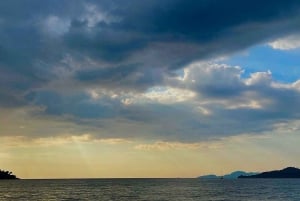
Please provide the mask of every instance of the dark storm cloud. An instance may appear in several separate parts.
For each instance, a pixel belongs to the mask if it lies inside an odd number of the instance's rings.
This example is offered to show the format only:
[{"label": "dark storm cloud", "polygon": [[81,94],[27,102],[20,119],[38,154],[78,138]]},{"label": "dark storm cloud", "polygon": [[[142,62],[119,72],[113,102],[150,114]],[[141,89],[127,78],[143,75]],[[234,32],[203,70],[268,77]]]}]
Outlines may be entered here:
[{"label": "dark storm cloud", "polygon": [[[298,29],[296,25],[299,20],[299,2],[295,0],[270,2],[252,1],[239,1],[235,0],[225,1],[183,1],[179,0],[171,1],[112,1],[112,5],[107,8],[116,20],[110,23],[100,22],[92,28],[94,34],[91,34],[91,29],[86,29],[88,22],[81,22],[80,26],[73,21],[71,30],[65,37],[68,46],[79,51],[83,51],[88,55],[94,58],[103,59],[112,62],[122,61],[141,50],[154,48],[154,51],[161,51],[150,45],[157,43],[164,43],[166,46],[170,44],[179,44],[193,45],[198,46],[188,55],[177,55],[180,59],[174,62],[172,56],[170,60],[162,61],[159,67],[178,68],[185,64],[197,59],[202,59],[221,54],[227,54],[247,47],[262,41],[294,31]],[[163,49],[167,53],[172,54],[172,49]],[[157,60],[163,60],[158,54]],[[146,65],[145,61],[141,60],[140,63]]]},{"label": "dark storm cloud", "polygon": [[[100,28],[99,33],[96,28],[94,28],[95,34],[94,36],[90,36],[89,30],[84,31],[87,25],[85,24],[81,27],[74,28],[74,21],[69,34],[64,37],[65,43],[70,49],[77,50],[95,59],[102,59],[111,62],[116,62],[124,60],[129,56],[131,52],[136,51],[145,47],[146,45],[146,41],[144,41],[139,37],[134,36],[133,37],[134,33],[127,33],[120,30],[115,30],[105,26],[103,27],[104,31]],[[102,24],[97,25],[102,27]]]},{"label": "dark storm cloud", "polygon": [[253,23],[266,22],[276,20],[297,14],[299,10],[299,2],[295,0],[270,2],[256,0],[252,1],[226,0],[228,1],[210,0],[201,0],[196,2],[190,0],[184,1],[180,0],[166,1],[142,1],[118,2],[120,5],[114,12],[115,14],[122,16],[122,22],[115,25],[121,29],[132,30],[148,34],[162,34],[166,33],[174,37],[169,38],[169,40],[176,39],[176,35],[183,39],[201,41],[208,41],[213,39],[217,36],[221,36],[230,28],[249,23]]}]

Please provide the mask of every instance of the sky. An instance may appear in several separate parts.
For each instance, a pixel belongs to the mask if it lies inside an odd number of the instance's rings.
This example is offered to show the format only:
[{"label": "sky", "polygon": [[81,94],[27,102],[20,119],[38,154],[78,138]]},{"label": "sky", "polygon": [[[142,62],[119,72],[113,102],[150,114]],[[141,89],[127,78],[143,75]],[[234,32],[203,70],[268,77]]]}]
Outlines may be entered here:
[{"label": "sky", "polygon": [[300,89],[300,0],[263,1],[259,0],[163,0],[73,0],[11,0],[0,2],[0,168],[9,170],[22,178],[94,178],[165,177],[193,177],[212,173],[220,175],[236,170],[257,171],[279,169],[289,166],[299,167]]}]

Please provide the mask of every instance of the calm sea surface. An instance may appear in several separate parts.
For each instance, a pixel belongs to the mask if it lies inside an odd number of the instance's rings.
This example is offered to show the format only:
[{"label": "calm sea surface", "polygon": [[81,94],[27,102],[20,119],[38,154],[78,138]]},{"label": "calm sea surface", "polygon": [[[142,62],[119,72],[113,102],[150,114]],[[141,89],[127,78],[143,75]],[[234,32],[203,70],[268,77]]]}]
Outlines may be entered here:
[{"label": "calm sea surface", "polygon": [[114,200],[119,201],[128,200],[132,201],[149,200],[165,201],[169,200],[174,201],[179,200],[190,201],[194,200],[213,201],[221,201],[255,200],[259,201],[268,200],[285,200],[283,201],[291,200],[300,201],[300,179],[251,179],[223,180],[209,180],[187,179],[89,179],[75,179],[73,180],[30,180],[0,181],[0,201],[12,201],[16,200],[33,201],[43,200],[48,201],[54,200],[67,201],[96,200],[103,201]]}]

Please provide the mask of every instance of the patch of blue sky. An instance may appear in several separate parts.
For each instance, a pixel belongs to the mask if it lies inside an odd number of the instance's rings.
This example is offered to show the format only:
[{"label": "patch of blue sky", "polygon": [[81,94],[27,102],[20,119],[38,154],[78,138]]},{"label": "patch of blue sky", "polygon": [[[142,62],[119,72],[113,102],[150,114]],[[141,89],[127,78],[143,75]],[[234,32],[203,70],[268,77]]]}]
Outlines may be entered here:
[{"label": "patch of blue sky", "polygon": [[274,80],[285,83],[293,82],[300,79],[300,49],[286,50],[273,49],[273,48],[267,45],[260,45],[252,47],[245,52],[238,53],[226,59],[219,62],[220,63],[225,63],[232,66],[240,66],[245,71],[241,77],[249,77],[250,73],[261,72],[265,72],[269,70],[272,72],[272,76]]},{"label": "patch of blue sky", "polygon": [[181,78],[183,78],[185,73],[184,74],[184,69],[179,69],[174,72],[174,73]]}]

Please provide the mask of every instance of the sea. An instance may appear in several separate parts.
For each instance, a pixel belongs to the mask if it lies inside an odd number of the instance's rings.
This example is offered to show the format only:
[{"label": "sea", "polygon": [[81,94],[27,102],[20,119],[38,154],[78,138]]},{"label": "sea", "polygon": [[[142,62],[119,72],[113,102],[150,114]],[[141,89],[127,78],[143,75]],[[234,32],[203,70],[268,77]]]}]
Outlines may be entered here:
[{"label": "sea", "polygon": [[195,179],[65,179],[53,180],[0,180],[0,201],[65,201],[149,201],[206,201],[240,201],[244,200],[249,201],[274,201],[278,200],[287,201],[291,200],[296,201],[300,201],[300,179],[235,179],[231,180],[223,179],[209,179],[205,180]]}]

